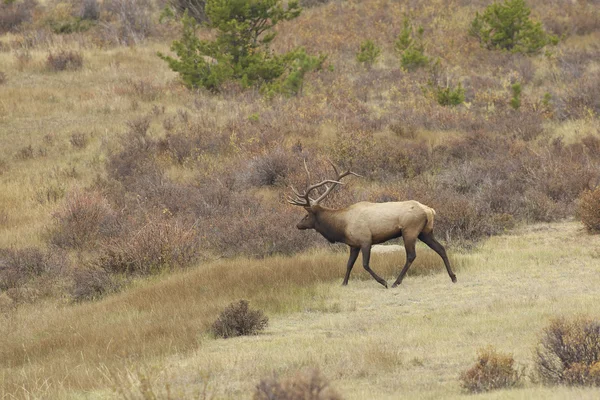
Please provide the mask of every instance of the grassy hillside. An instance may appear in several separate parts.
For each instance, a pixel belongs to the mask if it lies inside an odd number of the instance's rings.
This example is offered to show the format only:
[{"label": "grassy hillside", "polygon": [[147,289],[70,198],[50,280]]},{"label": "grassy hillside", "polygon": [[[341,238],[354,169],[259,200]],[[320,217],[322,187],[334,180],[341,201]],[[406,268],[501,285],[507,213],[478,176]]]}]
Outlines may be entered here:
[{"label": "grassy hillside", "polygon": [[[0,372],[2,396],[45,398],[117,398],[119,391],[140,397],[145,387],[161,397],[167,397],[167,388],[175,398],[186,398],[204,391],[216,398],[250,398],[256,383],[273,374],[288,376],[303,368],[319,368],[345,398],[408,398],[462,398],[458,375],[474,362],[477,349],[489,345],[513,355],[519,365],[527,368],[523,387],[494,393],[483,398],[597,398],[599,389],[545,388],[527,380],[533,372],[533,351],[551,318],[585,313],[597,319],[596,294],[600,270],[598,237],[586,238],[579,223],[535,224],[513,233],[488,239],[477,251],[452,254],[459,282],[451,284],[437,255],[425,248],[419,248],[415,269],[398,290],[384,290],[363,271],[355,271],[348,287],[340,287],[346,257],[338,253],[321,252],[297,257],[277,257],[262,261],[245,260],[220,261],[198,268],[140,284],[126,292],[91,304],[64,307],[49,303],[33,307],[23,306],[11,315],[3,315],[0,334],[3,365]],[[271,323],[263,334],[245,338],[213,339],[202,332],[225,304],[238,298],[248,298],[253,306],[266,310]],[[374,257],[373,268],[389,281],[399,272],[403,255],[387,254]]]},{"label": "grassy hillside", "polygon": [[[258,89],[227,82],[218,93],[187,89],[156,53],[170,53],[170,44],[181,33],[178,22],[158,22],[165,0],[17,1],[0,3],[0,398],[119,397],[148,385],[165,396],[166,384],[176,393],[207,390],[218,398],[250,397],[255,383],[272,373],[290,376],[302,367],[319,367],[346,398],[413,396],[460,397],[457,375],[474,360],[476,349],[490,343],[527,366],[541,328],[554,316],[596,312],[591,299],[598,269],[597,237],[589,235],[574,221],[581,193],[600,193],[600,12],[593,1],[572,3],[529,0],[533,18],[561,40],[532,55],[485,49],[468,32],[471,22],[490,2],[447,0],[420,2],[376,0],[354,1],[306,1],[301,17],[278,24],[272,51],[285,52],[302,45],[309,54],[327,54],[325,69],[307,74],[301,95],[265,97]],[[339,208],[357,201],[418,200],[437,209],[436,235],[448,246],[460,283],[452,286],[429,249],[419,249],[416,269],[397,291],[379,289],[359,270],[348,288],[338,288],[346,258],[317,234],[294,229],[305,211],[284,202],[290,186],[305,187],[305,159],[316,181],[332,176],[327,160],[362,174],[328,197],[326,205]],[[206,333],[221,308],[243,297],[272,317],[268,333],[247,339],[215,340]],[[410,71],[402,68],[394,45],[407,16],[415,27],[422,26],[427,65]],[[494,394],[499,397],[596,396],[595,390],[548,390],[529,382],[521,389]],[[391,280],[398,272],[404,256],[384,255],[374,258],[374,269]],[[364,38],[381,47],[381,55],[371,68],[357,63],[356,55]],[[437,92],[462,85],[465,101],[453,107],[439,104]],[[514,84],[522,85],[520,108],[511,107]],[[215,34],[203,27],[198,36],[211,39]]]}]

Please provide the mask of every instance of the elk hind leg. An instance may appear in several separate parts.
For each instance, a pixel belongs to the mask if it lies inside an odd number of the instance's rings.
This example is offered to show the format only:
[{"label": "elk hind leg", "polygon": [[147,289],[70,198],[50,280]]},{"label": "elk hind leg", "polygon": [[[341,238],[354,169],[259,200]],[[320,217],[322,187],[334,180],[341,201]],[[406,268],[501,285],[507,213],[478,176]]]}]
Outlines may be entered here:
[{"label": "elk hind leg", "polygon": [[345,277],[342,285],[347,286],[350,275],[352,269],[359,254],[360,250],[360,248],[356,248],[350,247],[350,255],[347,264],[347,269]]},{"label": "elk hind leg", "polygon": [[453,283],[457,283],[457,279],[455,275],[452,271],[450,265],[445,249],[434,237],[432,232],[426,233],[422,232],[419,236],[419,239],[429,246],[433,250],[441,257],[444,262],[445,266],[450,277]]},{"label": "elk hind leg", "polygon": [[369,265],[370,259],[371,246],[369,245],[367,246],[363,246],[361,250],[362,250],[362,254],[363,266],[366,271],[369,272],[372,277],[378,282],[386,288],[388,287],[387,282],[379,276],[371,269]]},{"label": "elk hind leg", "polygon": [[412,236],[406,235],[403,234],[405,250],[406,250],[406,260],[405,264],[396,281],[392,286],[392,288],[396,287],[401,284],[403,279],[411,265],[416,258],[416,253],[415,248],[416,238]]}]

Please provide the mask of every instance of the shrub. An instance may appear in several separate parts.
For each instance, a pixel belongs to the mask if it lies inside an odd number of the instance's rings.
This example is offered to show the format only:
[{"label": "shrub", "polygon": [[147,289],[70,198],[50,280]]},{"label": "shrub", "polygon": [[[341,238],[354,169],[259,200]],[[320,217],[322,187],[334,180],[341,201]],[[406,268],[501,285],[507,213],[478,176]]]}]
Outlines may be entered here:
[{"label": "shrub", "polygon": [[455,106],[461,104],[465,101],[465,91],[460,82],[456,87],[447,86],[445,87],[435,87],[435,94],[438,104],[445,106]]},{"label": "shrub", "polygon": [[570,320],[563,318],[553,320],[548,327],[543,330],[542,337],[536,349],[536,368],[539,376],[543,382],[553,384],[580,385],[593,385],[600,386],[600,321],[581,316]]},{"label": "shrub", "polygon": [[516,386],[519,382],[520,378],[520,374],[515,367],[512,355],[499,353],[490,346],[486,348],[479,349],[476,363],[472,367],[465,371],[460,376],[461,386],[467,391],[471,393],[476,393],[489,391],[504,388],[508,388]]},{"label": "shrub", "polygon": [[71,287],[70,292],[72,299],[77,302],[83,301],[96,300],[107,294],[118,290],[118,285],[114,277],[101,268],[89,267],[91,268],[83,268],[75,269],[72,273],[73,283]]},{"label": "shrub", "polygon": [[226,338],[248,335],[254,335],[265,328],[268,323],[268,319],[261,310],[253,310],[249,308],[249,304],[247,300],[240,300],[239,302],[231,304],[223,310],[216,321],[212,325],[211,330],[217,337]]},{"label": "shrub", "polygon": [[363,63],[365,65],[369,68],[376,62],[381,53],[381,49],[377,46],[375,44],[372,40],[366,40],[361,43],[359,52],[357,54],[356,58],[359,63]]},{"label": "shrub", "polygon": [[98,239],[116,234],[119,229],[117,214],[105,198],[98,192],[87,192],[80,190],[75,190],[68,193],[61,207],[53,214],[54,222],[49,234],[50,243],[61,248],[76,248],[93,247]]},{"label": "shrub", "polygon": [[2,85],[6,83],[7,82],[7,78],[6,74],[2,71],[0,71],[0,85]]},{"label": "shrub", "polygon": [[586,190],[580,195],[577,208],[577,215],[588,231],[592,233],[600,233],[600,187],[598,187],[593,190]]},{"label": "shrub", "polygon": [[0,2],[0,33],[14,31],[22,24],[31,20],[35,9],[38,3],[34,0],[26,0],[21,2],[5,1]]},{"label": "shrub", "polygon": [[63,269],[68,265],[68,260],[64,254],[59,252],[45,252],[36,248],[26,248],[22,249],[0,249],[0,290],[7,290],[13,288],[18,288],[32,279],[47,274],[60,274]]},{"label": "shrub", "polygon": [[152,34],[154,28],[152,20],[152,2],[149,0],[106,0],[102,3],[108,22],[103,24],[104,33],[108,40],[115,43],[129,45],[140,43]]},{"label": "shrub", "polygon": [[429,58],[424,53],[423,34],[424,30],[422,26],[418,27],[415,38],[411,21],[407,18],[405,18],[403,24],[403,28],[395,43],[395,47],[400,57],[400,62],[403,69],[408,71],[412,71],[421,67],[426,66],[429,62]]},{"label": "shrub", "polygon": [[510,101],[510,104],[513,109],[517,110],[520,108],[521,104],[521,99],[520,97],[522,89],[520,83],[517,82],[511,86],[512,94],[513,96]]},{"label": "shrub", "polygon": [[83,64],[83,57],[80,52],[72,51],[62,50],[57,53],[50,52],[47,58],[46,65],[49,70],[56,71],[72,70],[76,70],[81,68]]},{"label": "shrub", "polygon": [[253,398],[255,400],[339,400],[343,399],[329,384],[329,382],[318,370],[314,369],[297,373],[296,375],[287,379],[281,381],[276,378],[270,378],[264,379],[256,386]]},{"label": "shrub", "polygon": [[200,248],[195,228],[174,219],[168,219],[163,221],[157,220],[152,220],[140,227],[130,228],[119,236],[109,238],[102,243],[101,253],[96,265],[109,272],[128,274],[147,275],[165,270],[173,270],[189,266],[200,257]]},{"label": "shrub", "polygon": [[502,49],[520,53],[536,53],[549,43],[556,43],[558,39],[554,36],[546,34],[542,27],[541,22],[533,22],[529,17],[531,12],[524,0],[505,0],[503,4],[497,3],[490,4],[481,15],[477,13],[470,26],[469,34],[477,38],[483,46],[489,49]]},{"label": "shrub", "polygon": [[182,16],[187,13],[191,17],[195,19],[199,23],[207,21],[206,11],[205,13],[206,0],[170,0],[169,4],[175,11],[178,15]]}]

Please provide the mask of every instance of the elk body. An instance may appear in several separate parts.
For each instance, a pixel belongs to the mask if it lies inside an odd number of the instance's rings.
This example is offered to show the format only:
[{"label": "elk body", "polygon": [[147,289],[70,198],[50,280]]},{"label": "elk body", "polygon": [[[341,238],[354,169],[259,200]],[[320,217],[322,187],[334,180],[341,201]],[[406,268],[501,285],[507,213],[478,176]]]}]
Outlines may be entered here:
[{"label": "elk body", "polygon": [[[456,282],[456,277],[452,271],[445,249],[434,237],[433,230],[435,211],[431,208],[416,201],[407,201],[382,203],[360,202],[342,209],[332,209],[324,207],[319,204],[346,175],[358,175],[350,171],[340,174],[336,167],[332,164],[337,176],[331,180],[327,180],[308,187],[302,195],[292,187],[295,197],[287,198],[290,204],[304,207],[308,214],[297,225],[298,229],[314,229],[332,243],[338,242],[347,244],[351,249],[343,285],[347,285],[351,271],[361,251],[363,267],[378,282],[387,288],[387,282],[373,271],[369,264],[372,245],[382,243],[395,238],[403,237],[406,254],[406,263],[392,287],[399,286],[416,257],[415,245],[418,238],[441,256],[452,282]],[[326,188],[324,193],[315,200],[309,197],[310,192],[322,187]],[[307,173],[310,180],[310,174],[306,168]]]}]

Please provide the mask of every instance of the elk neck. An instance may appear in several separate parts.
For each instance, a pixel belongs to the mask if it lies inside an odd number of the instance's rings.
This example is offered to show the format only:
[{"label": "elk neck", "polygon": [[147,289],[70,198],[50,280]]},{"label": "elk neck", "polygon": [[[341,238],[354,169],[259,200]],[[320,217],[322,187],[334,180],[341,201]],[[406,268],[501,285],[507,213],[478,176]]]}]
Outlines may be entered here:
[{"label": "elk neck", "polygon": [[347,223],[344,217],[344,210],[331,209],[321,206],[317,206],[312,209],[315,214],[315,230],[332,243],[339,242],[345,243],[346,238],[345,232]]}]

